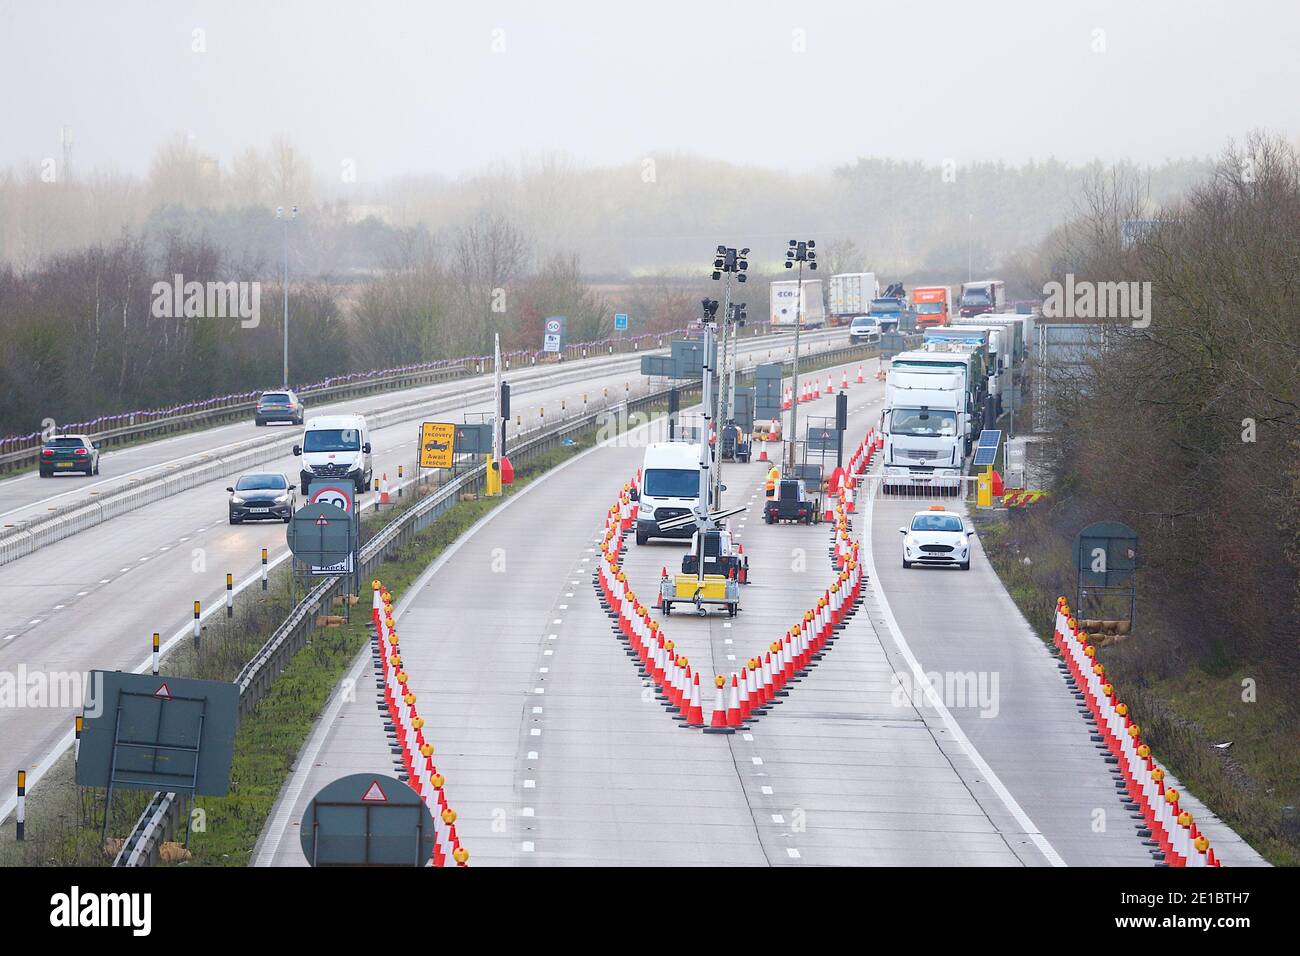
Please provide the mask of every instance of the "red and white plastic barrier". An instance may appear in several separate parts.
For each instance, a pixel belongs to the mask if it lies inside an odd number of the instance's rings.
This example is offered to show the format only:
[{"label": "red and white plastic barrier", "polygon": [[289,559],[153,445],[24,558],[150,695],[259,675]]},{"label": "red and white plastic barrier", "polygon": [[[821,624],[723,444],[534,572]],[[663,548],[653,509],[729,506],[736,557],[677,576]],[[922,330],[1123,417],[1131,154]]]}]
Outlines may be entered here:
[{"label": "red and white plastic barrier", "polygon": [[408,774],[410,786],[416,791],[432,812],[434,819],[434,848],[430,863],[434,867],[467,866],[470,853],[460,844],[455,825],[457,814],[447,803],[444,789],[445,779],[432,760],[434,749],[423,734],[424,720],[418,715],[416,695],[409,688],[409,677],[401,661],[399,638],[392,615],[392,595],[376,579],[372,583],[372,614],[378,646],[385,701],[395,731],[403,765]]},{"label": "red and white plastic barrier", "polygon": [[1058,599],[1054,633],[1054,641],[1096,721],[1098,730],[1110,752],[1116,757],[1128,793],[1138,807],[1151,834],[1171,866],[1221,866],[1208,839],[1198,829],[1191,813],[1179,807],[1181,796],[1175,787],[1165,785],[1166,772],[1152,757],[1149,746],[1141,741],[1139,725],[1134,722],[1126,704],[1118,700],[1113,684],[1106,680],[1104,665],[1096,659],[1096,648],[1087,643],[1086,634],[1079,629],[1065,598]]},{"label": "red and white plastic barrier", "polygon": [[607,513],[596,582],[620,634],[656,686],[686,725],[708,732],[730,733],[764,712],[789,681],[807,672],[834,639],[836,629],[854,612],[864,582],[857,541],[852,539],[843,499],[833,510],[833,550],[836,574],[828,588],[794,626],[730,676],[714,675],[712,696],[702,687],[700,676],[672,642],[631,587],[620,562],[627,532],[626,506],[635,482],[627,483]]}]

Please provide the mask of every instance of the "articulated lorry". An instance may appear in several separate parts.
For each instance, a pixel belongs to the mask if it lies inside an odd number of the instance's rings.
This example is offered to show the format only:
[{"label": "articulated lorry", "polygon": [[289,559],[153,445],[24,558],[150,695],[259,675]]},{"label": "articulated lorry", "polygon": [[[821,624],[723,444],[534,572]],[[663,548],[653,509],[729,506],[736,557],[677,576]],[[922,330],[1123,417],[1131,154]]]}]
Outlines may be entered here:
[{"label": "articulated lorry", "polygon": [[796,280],[775,281],[770,284],[770,321],[772,329],[795,329],[800,310],[803,314],[802,328],[821,328],[826,321],[821,279],[807,279],[802,282],[803,301],[801,310],[798,300],[800,283]]},{"label": "articulated lorry", "polygon": [[983,348],[986,354],[987,392],[994,402],[995,408],[1000,415],[1004,383],[1011,366],[1009,355],[1009,346],[1005,345],[1010,331],[1002,325],[971,325],[963,323],[946,328],[925,330],[922,347],[939,342],[964,344]]},{"label": "articulated lorry", "polygon": [[949,325],[952,317],[951,296],[948,286],[919,286],[912,288],[911,301],[917,316],[917,328],[921,330]]},{"label": "articulated lorry", "polygon": [[1001,311],[1005,305],[1005,284],[1002,280],[986,279],[963,283],[961,287],[960,315],[967,317],[987,312]]},{"label": "articulated lorry", "polygon": [[911,371],[948,372],[961,376],[964,397],[965,421],[963,433],[964,453],[969,454],[976,435],[982,426],[981,414],[987,394],[987,354],[982,346],[951,342],[933,342],[924,349],[904,352],[894,356],[891,362],[891,369],[903,369]]},{"label": "articulated lorry", "polygon": [[1032,316],[1006,312],[996,312],[970,317],[955,317],[952,323],[955,326],[972,326],[976,327],[1000,325],[1007,328],[1011,343],[1007,356],[1014,367],[1022,366],[1026,359],[1028,346],[1032,339]]},{"label": "articulated lorry", "polygon": [[966,436],[970,430],[965,384],[961,373],[949,370],[895,366],[887,373],[885,406],[882,417],[882,430],[885,440],[881,489],[887,494],[899,489],[929,488],[955,494],[960,489],[960,479],[966,455]]},{"label": "articulated lorry", "polygon": [[867,314],[872,300],[880,295],[880,286],[875,274],[871,272],[844,273],[831,276],[829,281],[828,312],[830,325],[848,325],[854,317]]}]

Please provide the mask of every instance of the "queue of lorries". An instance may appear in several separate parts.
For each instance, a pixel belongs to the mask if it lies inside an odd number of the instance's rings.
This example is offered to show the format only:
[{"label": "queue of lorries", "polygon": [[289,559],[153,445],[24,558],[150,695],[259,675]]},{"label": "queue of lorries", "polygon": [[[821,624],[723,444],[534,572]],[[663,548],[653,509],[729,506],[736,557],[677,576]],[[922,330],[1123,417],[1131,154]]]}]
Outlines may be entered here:
[{"label": "queue of lorries", "polygon": [[874,272],[831,275],[827,290],[819,279],[775,282],[771,285],[771,324],[793,327],[802,314],[803,328],[847,324],[851,344],[879,342],[883,333],[898,332],[921,336],[920,346],[894,356],[886,377],[886,401],[880,429],[885,439],[883,488],[886,492],[930,487],[956,493],[965,462],[981,429],[1009,408],[1012,387],[1023,366],[1033,334],[1033,315],[1007,311],[1004,282],[995,278],[962,282],[955,297],[948,285],[916,285],[908,293],[898,281],[882,288]]}]

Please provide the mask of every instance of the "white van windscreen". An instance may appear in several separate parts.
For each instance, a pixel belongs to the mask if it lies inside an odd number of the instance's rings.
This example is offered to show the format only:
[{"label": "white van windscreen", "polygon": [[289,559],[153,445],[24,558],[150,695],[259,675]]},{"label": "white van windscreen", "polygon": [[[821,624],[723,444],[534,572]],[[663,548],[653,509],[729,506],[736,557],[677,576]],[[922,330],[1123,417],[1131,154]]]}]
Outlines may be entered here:
[{"label": "white van windscreen", "polygon": [[320,429],[306,432],[303,447],[304,452],[327,452],[354,451],[360,449],[360,432],[355,429]]},{"label": "white van windscreen", "polygon": [[642,494],[655,498],[677,497],[682,498],[697,498],[699,491],[699,469],[648,469],[643,476],[643,485]]}]

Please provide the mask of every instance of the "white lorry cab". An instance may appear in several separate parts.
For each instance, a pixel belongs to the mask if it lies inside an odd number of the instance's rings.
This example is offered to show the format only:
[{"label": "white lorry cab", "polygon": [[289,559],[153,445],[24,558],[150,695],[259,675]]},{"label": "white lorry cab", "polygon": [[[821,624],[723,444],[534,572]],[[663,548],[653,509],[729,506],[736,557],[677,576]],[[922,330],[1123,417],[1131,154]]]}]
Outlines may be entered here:
[{"label": "white lorry cab", "polygon": [[679,442],[662,442],[649,444],[645,451],[642,465],[636,526],[636,542],[640,545],[655,537],[690,540],[696,532],[693,524],[668,531],[660,531],[657,522],[693,511],[699,500],[700,472],[700,447],[697,443]]},{"label": "white lorry cab", "polygon": [[882,486],[887,494],[898,488],[928,487],[953,493],[959,489],[964,458],[967,408],[963,377],[951,371],[916,369],[891,369],[886,378],[886,404],[882,418],[882,429],[885,439]]},{"label": "white lorry cab", "polygon": [[306,422],[302,444],[294,446],[293,453],[303,459],[300,469],[300,488],[307,493],[314,478],[347,479],[352,481],[359,495],[370,487],[372,478],[371,448],[369,431],[364,417],[359,415],[318,416]]}]

